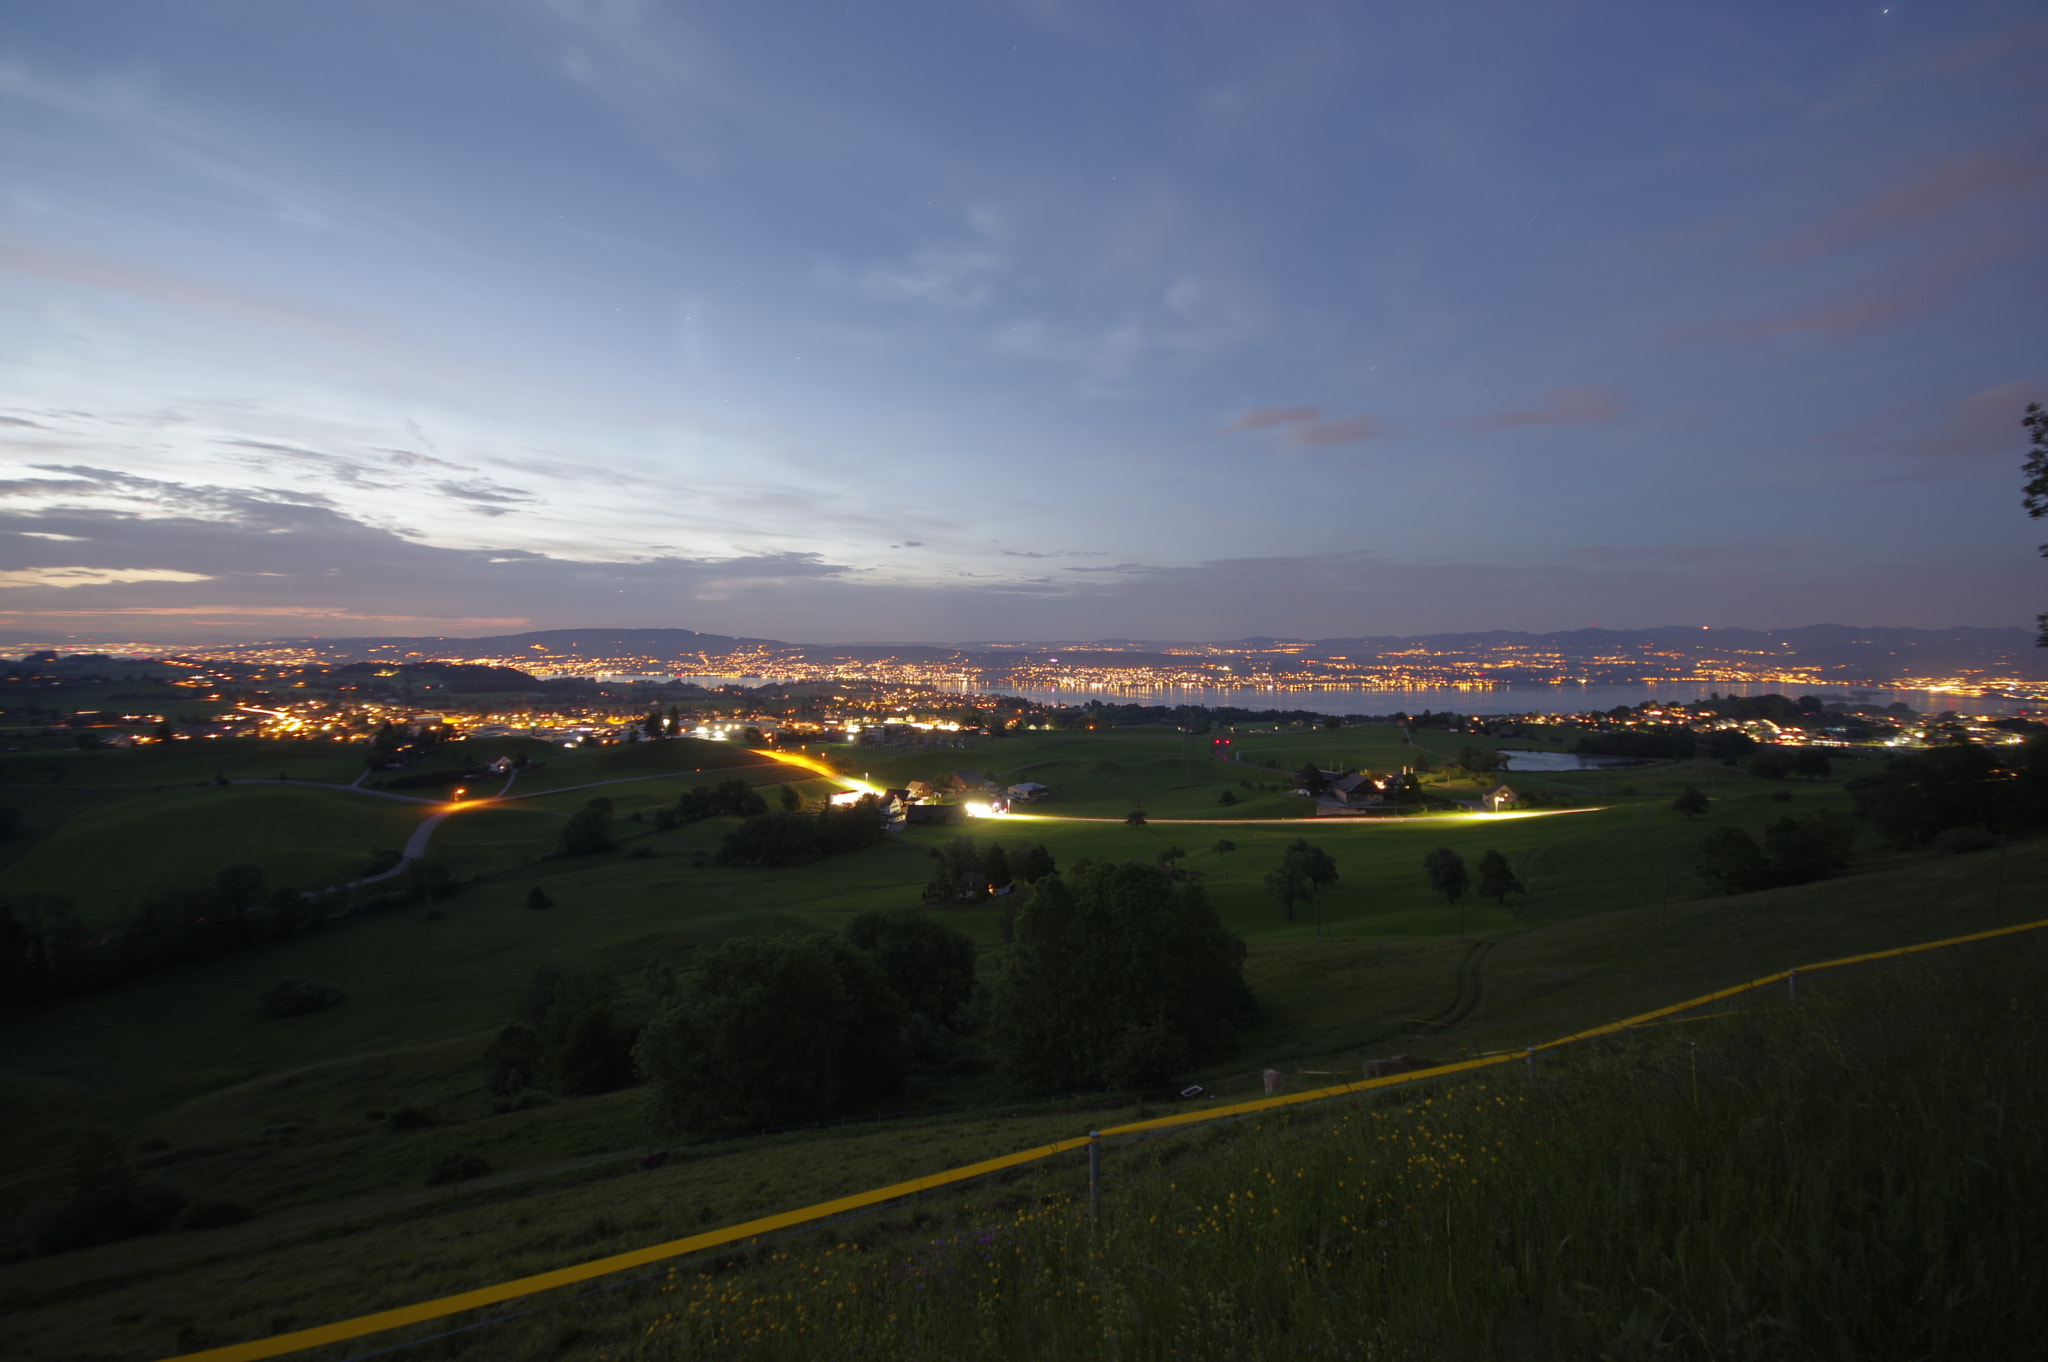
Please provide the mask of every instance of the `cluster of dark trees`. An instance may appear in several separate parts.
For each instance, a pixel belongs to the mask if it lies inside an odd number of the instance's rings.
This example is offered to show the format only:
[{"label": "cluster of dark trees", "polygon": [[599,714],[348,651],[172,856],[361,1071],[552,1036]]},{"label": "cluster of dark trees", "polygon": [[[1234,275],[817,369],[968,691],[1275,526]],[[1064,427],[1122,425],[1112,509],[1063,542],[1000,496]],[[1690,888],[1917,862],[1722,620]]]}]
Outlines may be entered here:
[{"label": "cluster of dark trees", "polygon": [[1830,877],[1847,867],[1856,838],[1856,827],[1847,817],[1825,810],[1801,818],[1789,817],[1767,824],[1760,839],[1741,828],[1721,827],[1708,834],[1695,853],[1695,869],[1722,893],[1743,893],[1773,887],[1795,885]]},{"label": "cluster of dark trees", "polygon": [[1254,1010],[1252,994],[1242,975],[1246,945],[1223,925],[1199,885],[1176,880],[1165,867],[1137,862],[1081,864],[1041,882],[1015,921],[1014,937],[991,995],[990,1032],[1004,1069],[1016,1080],[1043,1091],[1110,1085],[1140,1087],[1166,1082],[1185,1067],[1225,1054]]},{"label": "cluster of dark trees", "polygon": [[485,1088],[496,1097],[514,1102],[530,1094],[556,1092],[571,1096],[603,1093],[628,1085],[636,1078],[632,1053],[639,1029],[623,1019],[618,981],[611,970],[596,966],[572,969],[544,961],[529,978],[515,1006],[513,1019],[494,1039],[485,1056]]},{"label": "cluster of dark trees", "polygon": [[1750,774],[1766,780],[1785,780],[1788,776],[1803,779],[1822,779],[1832,774],[1832,762],[1825,752],[1814,748],[1782,748],[1768,747],[1756,752],[1745,765]]},{"label": "cluster of dark trees", "polygon": [[1755,750],[1759,745],[1755,739],[1737,730],[1719,730],[1707,733],[1697,733],[1685,728],[1672,727],[1652,729],[1624,729],[1581,733],[1574,745],[1574,751],[1583,755],[1617,756],[1647,760],[1680,760],[1696,758],[1724,760],[1740,757]]},{"label": "cluster of dark trees", "polygon": [[656,828],[667,830],[717,816],[754,817],[768,812],[767,803],[757,791],[744,780],[736,777],[725,780],[714,787],[695,786],[681,794],[672,808],[656,812]]},{"label": "cluster of dark trees", "polygon": [[980,903],[1018,883],[1033,884],[1057,872],[1056,862],[1044,844],[1032,845],[1013,854],[998,842],[979,843],[970,835],[962,835],[933,851],[937,864],[921,898],[927,906],[953,906]]},{"label": "cluster of dark trees", "polygon": [[1244,943],[1223,927],[1200,890],[1159,865],[1082,863],[1065,875],[1048,874],[1028,893],[997,976],[982,986],[971,939],[914,908],[862,914],[840,934],[734,939],[712,951],[688,982],[674,991],[640,1035],[632,1057],[653,1086],[657,1122],[667,1130],[760,1128],[819,1119],[896,1094],[912,1075],[995,1065],[1014,1083],[1034,1091],[1157,1084],[1228,1049],[1253,1007],[1243,976]]},{"label": "cluster of dark trees", "polygon": [[756,814],[725,835],[715,859],[721,865],[760,868],[786,867],[808,863],[829,855],[850,853],[880,844],[886,837],[886,825],[880,799],[866,794],[851,804],[829,805],[813,815],[789,811]]},{"label": "cluster of dark trees", "polygon": [[[1475,887],[1461,855],[1450,847],[1439,847],[1424,855],[1423,866],[1433,891],[1441,895],[1447,903],[1454,904]],[[1509,895],[1526,892],[1505,855],[1490,848],[1482,854],[1479,864],[1476,891],[1479,896],[1504,903]]]},{"label": "cluster of dark trees", "polygon": [[340,916],[447,898],[459,890],[460,884],[437,862],[414,862],[389,894],[365,900],[268,887],[258,866],[230,865],[204,883],[160,893],[141,903],[125,926],[92,929],[77,916],[75,902],[60,895],[30,894],[0,899],[0,1009],[41,1003],[131,981],[165,969],[238,953],[322,928]]},{"label": "cluster of dark trees", "polygon": [[1932,748],[1888,761],[1879,771],[1850,780],[1845,786],[1855,812],[1886,843],[1900,850],[1925,845],[1951,829],[1976,828],[1997,836],[2048,824],[2048,732],[2015,747],[1987,747],[1971,744]]}]

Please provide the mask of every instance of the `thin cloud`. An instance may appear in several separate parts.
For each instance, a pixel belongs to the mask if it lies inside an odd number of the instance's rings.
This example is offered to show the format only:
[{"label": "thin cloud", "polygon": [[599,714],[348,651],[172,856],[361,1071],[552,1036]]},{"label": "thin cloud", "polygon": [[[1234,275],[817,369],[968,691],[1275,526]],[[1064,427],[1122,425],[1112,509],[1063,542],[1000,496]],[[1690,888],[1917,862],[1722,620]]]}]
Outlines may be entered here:
[{"label": "thin cloud", "polygon": [[1603,421],[1612,419],[1620,413],[1620,408],[1611,396],[1602,390],[1591,388],[1563,388],[1548,392],[1546,404],[1532,408],[1498,412],[1448,424],[1455,429],[1486,431],[1543,425]]},{"label": "thin cloud", "polygon": [[1376,417],[1367,414],[1324,420],[1320,406],[1275,406],[1251,409],[1236,417],[1221,429],[1220,434],[1271,432],[1277,443],[1309,447],[1330,447],[1361,442],[1391,434],[1392,430]]},{"label": "thin cloud", "polygon": [[2034,197],[2048,189],[2048,168],[2000,148],[1963,154],[1935,167],[1908,183],[1862,200],[1810,228],[1762,248],[1756,259],[1771,266],[1798,263],[1860,246],[1883,237],[1906,232],[1957,211],[1978,200],[2011,191]]}]

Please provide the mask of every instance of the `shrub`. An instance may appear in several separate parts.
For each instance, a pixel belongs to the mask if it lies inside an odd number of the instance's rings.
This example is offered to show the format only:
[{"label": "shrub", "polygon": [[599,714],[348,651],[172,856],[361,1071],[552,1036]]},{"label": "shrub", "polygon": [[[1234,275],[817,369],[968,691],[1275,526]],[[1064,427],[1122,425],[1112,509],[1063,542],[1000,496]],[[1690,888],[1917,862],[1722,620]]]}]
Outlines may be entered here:
[{"label": "shrub", "polygon": [[338,989],[301,978],[292,977],[279,980],[265,988],[257,1000],[256,1010],[260,1016],[278,1018],[302,1015],[330,1008],[345,1001],[345,995]]},{"label": "shrub", "polygon": [[387,1128],[395,1132],[427,1128],[434,1126],[436,1122],[430,1114],[411,1106],[403,1106],[391,1112],[386,1119]]},{"label": "shrub", "polygon": [[178,1216],[175,1227],[180,1230],[200,1230],[224,1228],[244,1223],[253,1218],[254,1213],[242,1203],[227,1199],[208,1199],[191,1204]]},{"label": "shrub", "polygon": [[1932,844],[1943,851],[1959,854],[1992,849],[1998,845],[1998,838],[1983,828],[1970,826],[1949,828],[1936,835]]},{"label": "shrub", "polygon": [[451,1152],[436,1157],[429,1163],[424,1184],[431,1186],[459,1183],[490,1174],[492,1168],[488,1161],[473,1153]]}]

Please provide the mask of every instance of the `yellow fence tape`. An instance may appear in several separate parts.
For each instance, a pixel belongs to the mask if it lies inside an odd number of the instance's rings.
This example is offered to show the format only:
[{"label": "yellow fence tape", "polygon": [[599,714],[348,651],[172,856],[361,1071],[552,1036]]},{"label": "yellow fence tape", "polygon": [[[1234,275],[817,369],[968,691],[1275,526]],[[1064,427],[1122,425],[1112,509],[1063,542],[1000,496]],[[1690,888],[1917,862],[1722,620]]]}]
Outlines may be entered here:
[{"label": "yellow fence tape", "polygon": [[[1087,1147],[1092,1137],[1081,1136],[834,1200],[566,1268],[319,1327],[174,1357],[165,1362],[252,1362],[448,1316],[822,1220]],[[1096,1133],[1102,1137],[1157,1132],[1369,1091],[1512,1062],[1529,1054],[1611,1034],[1804,974],[1983,940],[2048,927],[2048,918],[2008,927],[1801,966],[1532,1047],[1409,1072],[1108,1127]]]}]

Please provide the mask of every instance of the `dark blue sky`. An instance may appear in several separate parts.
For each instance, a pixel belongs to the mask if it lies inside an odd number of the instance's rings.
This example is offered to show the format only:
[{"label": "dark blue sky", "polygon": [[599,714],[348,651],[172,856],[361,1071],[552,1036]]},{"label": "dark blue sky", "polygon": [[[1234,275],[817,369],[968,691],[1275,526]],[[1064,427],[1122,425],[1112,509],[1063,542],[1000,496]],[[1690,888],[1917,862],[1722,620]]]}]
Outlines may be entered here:
[{"label": "dark blue sky", "polygon": [[0,20],[0,627],[174,639],[314,633],[483,633],[571,624],[666,625],[799,639],[1307,635],[1671,624],[2023,625],[2048,599],[2017,489],[2025,402],[2046,398],[2048,4],[1192,3],[672,4],[653,0],[15,1]]}]

